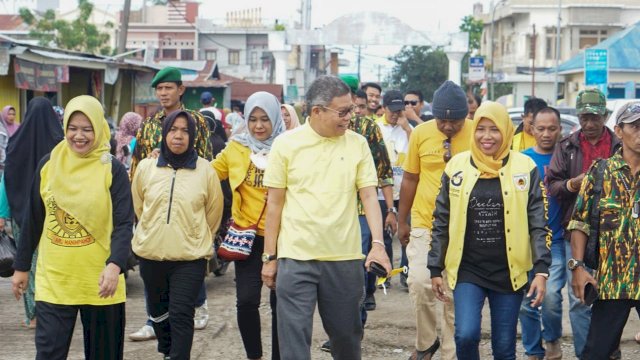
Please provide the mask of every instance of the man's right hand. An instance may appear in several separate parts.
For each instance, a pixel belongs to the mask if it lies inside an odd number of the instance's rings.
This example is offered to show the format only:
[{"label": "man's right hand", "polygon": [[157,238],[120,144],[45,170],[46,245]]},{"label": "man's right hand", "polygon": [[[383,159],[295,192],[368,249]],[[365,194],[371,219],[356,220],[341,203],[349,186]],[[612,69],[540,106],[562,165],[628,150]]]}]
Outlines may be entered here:
[{"label": "man's right hand", "polygon": [[271,290],[275,290],[276,282],[277,264],[277,260],[273,260],[263,265],[261,273],[261,277],[264,284]]},{"label": "man's right hand", "polygon": [[586,284],[590,283],[597,288],[597,282],[593,277],[582,265],[572,271],[572,281],[571,285],[575,296],[580,299],[581,302],[584,303],[584,289]]},{"label": "man's right hand", "polygon": [[408,245],[410,236],[410,228],[409,224],[405,221],[399,221],[398,224],[398,237],[401,243],[401,245],[406,247]]},{"label": "man's right hand", "polygon": [[582,173],[576,177],[569,180],[571,182],[571,186],[573,189],[577,189],[578,192],[581,187],[582,182],[585,176],[585,173]]}]

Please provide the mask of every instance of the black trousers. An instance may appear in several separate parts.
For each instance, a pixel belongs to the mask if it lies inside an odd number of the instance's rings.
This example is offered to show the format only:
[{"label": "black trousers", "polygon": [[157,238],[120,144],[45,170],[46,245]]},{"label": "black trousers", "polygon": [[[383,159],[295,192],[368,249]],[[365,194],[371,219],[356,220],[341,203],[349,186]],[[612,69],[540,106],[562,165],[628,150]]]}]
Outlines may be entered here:
[{"label": "black trousers", "polygon": [[147,291],[147,300],[149,312],[158,341],[158,351],[163,354],[169,355],[171,359],[182,360],[189,359],[192,346],[194,331],[194,316],[196,300],[204,279],[206,268],[206,259],[187,261],[156,261],[140,258],[140,273]]},{"label": "black trousers", "polygon": [[118,360],[123,359],[125,318],[125,303],[101,306],[85,305],[59,305],[41,301],[36,301],[36,308],[37,320],[35,341],[37,353],[36,360],[62,360],[67,358],[77,317],[79,310],[83,328],[85,359],[94,360]]},{"label": "black trousers", "polygon": [[[257,359],[262,358],[263,352],[261,340],[261,326],[259,308],[263,284],[261,278],[262,262],[261,257],[264,247],[264,238],[257,235],[249,258],[243,261],[235,261],[237,305],[237,320],[243,343],[246,353],[248,359]],[[277,329],[276,293],[272,290],[270,293],[270,304],[272,312],[272,354],[271,359],[276,360],[280,359]]]},{"label": "black trousers", "polygon": [[617,348],[631,309],[640,306],[640,301],[636,300],[596,300],[592,307],[592,312],[591,321],[585,347],[581,356],[581,360],[594,360],[609,359],[609,355],[613,353]]}]

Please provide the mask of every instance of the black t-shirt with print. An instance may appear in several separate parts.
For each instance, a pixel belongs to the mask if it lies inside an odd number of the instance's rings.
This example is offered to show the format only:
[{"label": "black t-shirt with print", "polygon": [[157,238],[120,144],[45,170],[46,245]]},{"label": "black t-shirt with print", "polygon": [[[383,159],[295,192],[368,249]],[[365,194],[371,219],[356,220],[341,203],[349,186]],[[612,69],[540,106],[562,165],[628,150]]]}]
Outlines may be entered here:
[{"label": "black t-shirt with print", "polygon": [[493,290],[501,292],[513,292],[511,283],[507,257],[504,218],[504,204],[501,194],[501,187],[499,178],[479,179],[472,190],[467,210],[467,220],[463,255],[458,274],[458,283],[464,282],[471,283]]}]

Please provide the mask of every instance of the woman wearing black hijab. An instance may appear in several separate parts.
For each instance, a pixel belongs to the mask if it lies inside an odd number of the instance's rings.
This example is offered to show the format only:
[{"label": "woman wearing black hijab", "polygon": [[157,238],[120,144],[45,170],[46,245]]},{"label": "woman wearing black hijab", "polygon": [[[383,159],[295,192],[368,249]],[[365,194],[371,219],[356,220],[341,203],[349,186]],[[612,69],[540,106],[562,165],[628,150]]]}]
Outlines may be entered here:
[{"label": "woman wearing black hijab", "polygon": [[[4,188],[0,189],[6,193],[6,198],[0,194],[0,202],[7,200],[12,219],[12,227],[14,239],[19,239],[19,233],[23,223],[30,192],[32,179],[41,159],[53,149],[64,137],[63,130],[50,101],[44,97],[35,97],[28,104],[24,120],[19,128],[9,140],[7,151],[3,184]],[[29,276],[28,288],[23,297],[25,308],[25,324],[30,327],[35,327],[35,301],[34,297],[35,283],[36,252],[33,257],[32,266]],[[0,214],[4,218],[8,214]]]},{"label": "woman wearing black hijab", "polygon": [[170,359],[189,359],[193,339],[194,325],[194,305],[205,275],[207,261],[213,254],[212,236],[219,227],[223,201],[218,176],[207,160],[199,157],[194,147],[196,132],[195,122],[189,113],[179,110],[167,116],[163,123],[160,156],[156,159],[145,159],[140,162],[133,177],[132,190],[135,213],[140,218],[132,243],[132,247],[140,262],[140,273],[146,287],[149,312],[158,341],[158,351]]}]

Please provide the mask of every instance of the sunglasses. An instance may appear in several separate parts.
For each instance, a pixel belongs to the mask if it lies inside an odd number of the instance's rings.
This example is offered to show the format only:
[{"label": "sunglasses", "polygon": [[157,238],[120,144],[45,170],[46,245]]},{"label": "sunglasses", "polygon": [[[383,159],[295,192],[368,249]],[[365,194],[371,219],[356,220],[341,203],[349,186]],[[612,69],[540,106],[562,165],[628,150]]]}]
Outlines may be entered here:
[{"label": "sunglasses", "polygon": [[443,146],[445,150],[445,151],[443,154],[443,159],[446,164],[452,157],[451,148],[451,140],[452,139],[448,138],[443,141]]},{"label": "sunglasses", "polygon": [[415,106],[419,103],[417,102],[419,101],[413,100],[409,101],[404,101],[404,105],[406,106],[408,105]]}]

